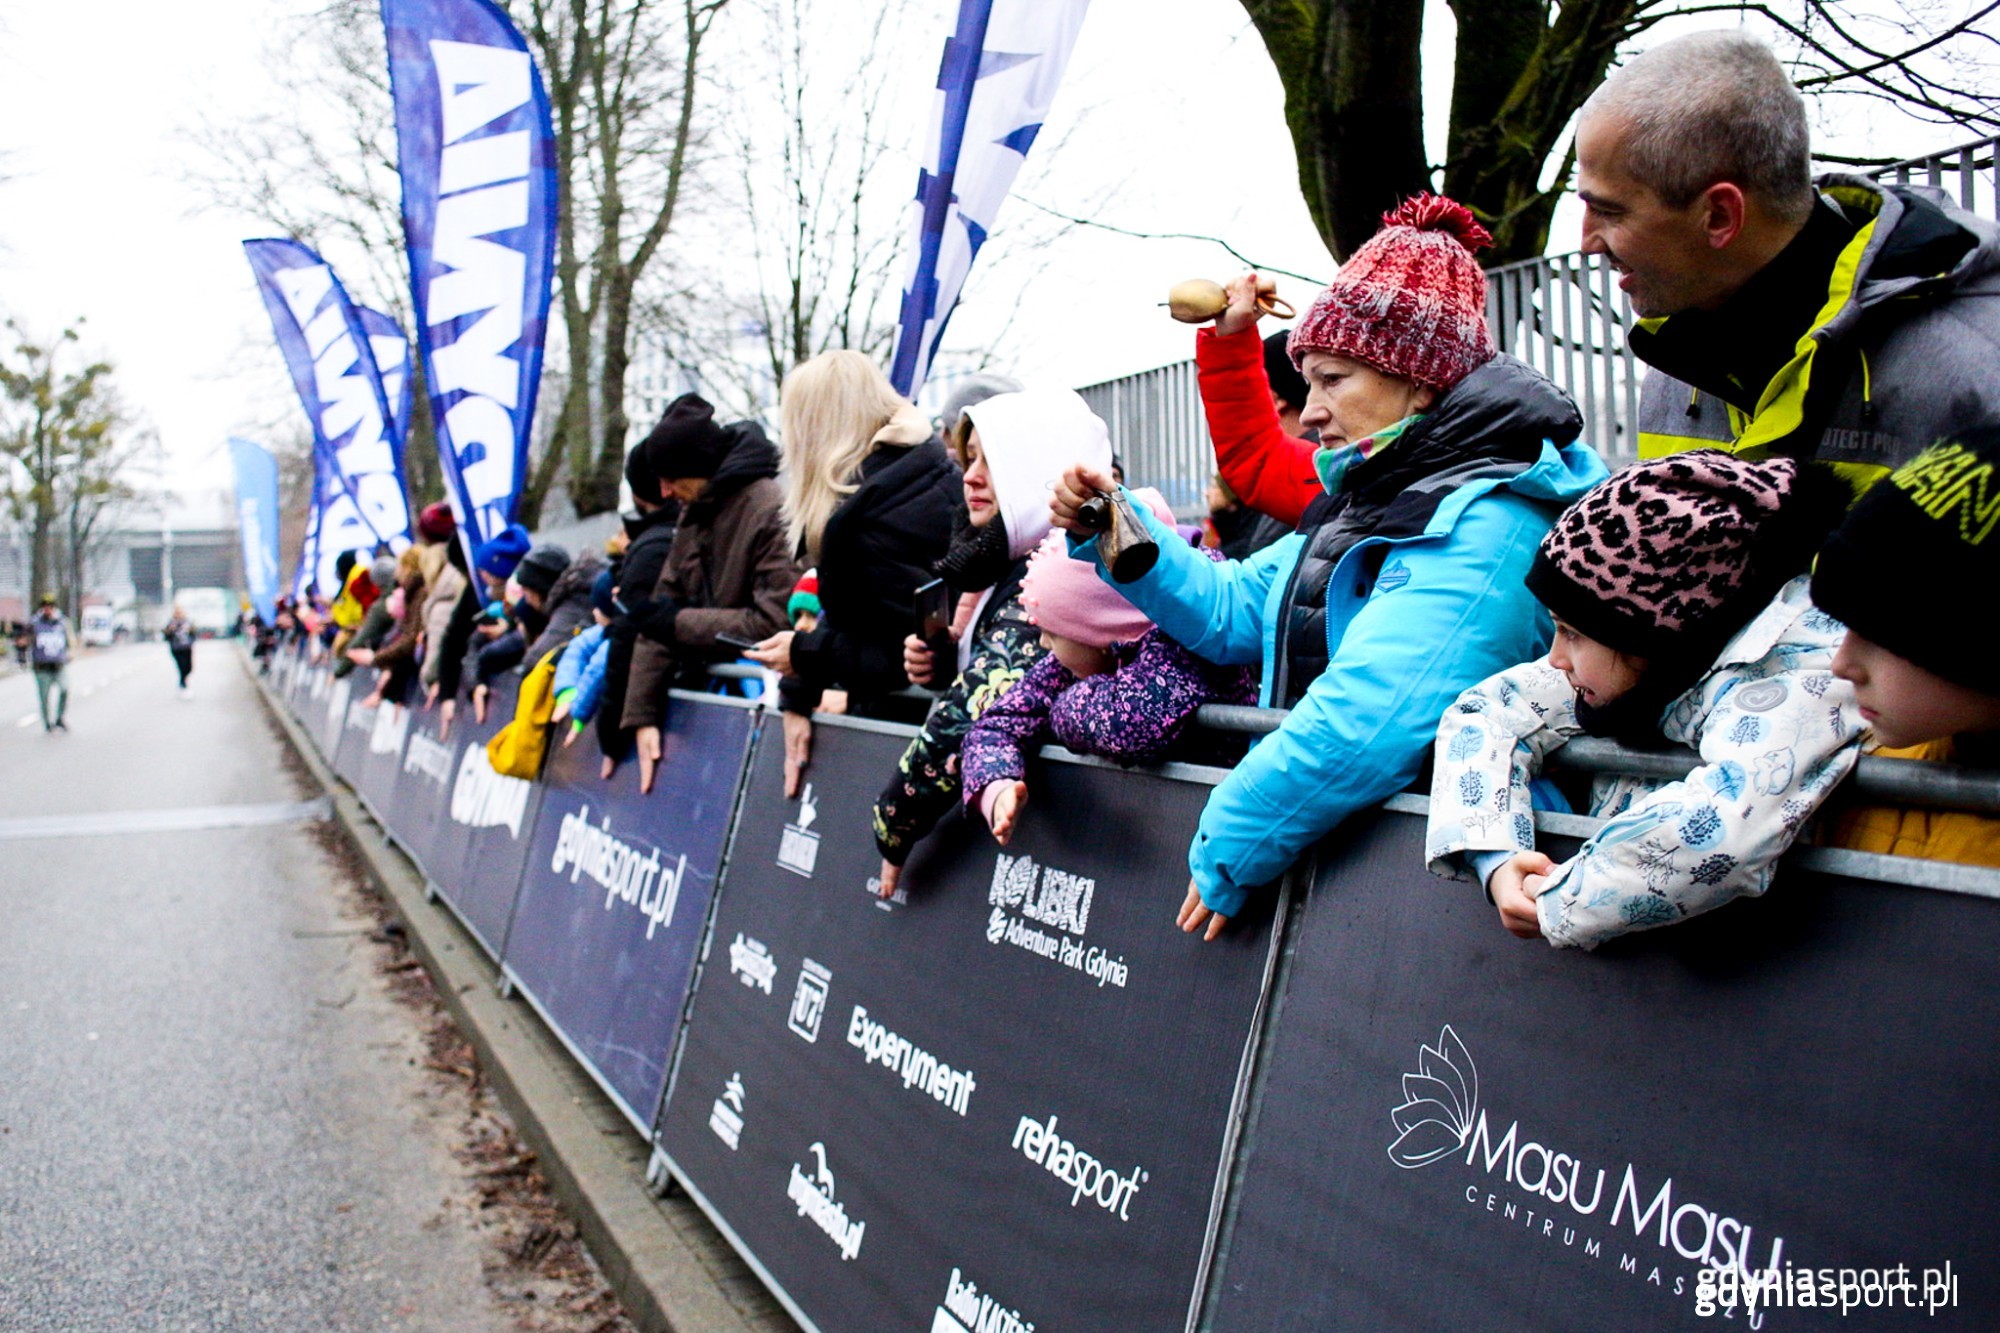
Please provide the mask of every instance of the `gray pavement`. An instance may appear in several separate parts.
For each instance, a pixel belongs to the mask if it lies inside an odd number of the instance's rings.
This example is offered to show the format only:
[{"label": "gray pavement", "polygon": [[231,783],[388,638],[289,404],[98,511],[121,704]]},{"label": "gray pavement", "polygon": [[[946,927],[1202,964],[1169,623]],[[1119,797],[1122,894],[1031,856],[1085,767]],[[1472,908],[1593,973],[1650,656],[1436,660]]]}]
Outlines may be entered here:
[{"label": "gray pavement", "polygon": [[71,732],[43,734],[29,679],[0,678],[0,1330],[486,1330],[510,1327],[482,1284],[478,1241],[448,1216],[464,1182],[447,1149],[447,1109],[425,1095],[419,1034],[371,978],[343,877],[307,823],[237,823],[159,813],[217,807],[273,807],[317,796],[295,778],[230,644],[202,643],[187,699],[178,698],[166,648],[148,643],[94,654],[72,666]]}]

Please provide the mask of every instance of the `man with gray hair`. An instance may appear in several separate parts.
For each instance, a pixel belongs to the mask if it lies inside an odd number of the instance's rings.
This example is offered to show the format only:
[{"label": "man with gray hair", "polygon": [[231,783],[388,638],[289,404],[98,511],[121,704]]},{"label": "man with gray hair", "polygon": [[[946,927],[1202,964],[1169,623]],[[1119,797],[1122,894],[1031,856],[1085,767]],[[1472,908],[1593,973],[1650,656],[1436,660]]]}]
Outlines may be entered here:
[{"label": "man with gray hair", "polygon": [[1831,462],[1862,487],[1926,447],[1978,425],[2000,424],[2000,226],[1953,206],[1937,191],[1838,173],[1813,180],[1804,103],[1768,46],[1747,32],[1724,30],[1689,34],[1647,51],[1611,75],[1581,111],[1577,135],[1578,192],[1586,207],[1582,250],[1607,255],[1640,321],[1630,334],[1632,351],[1651,366],[1641,392],[1638,445],[1642,457],[1707,446]]}]

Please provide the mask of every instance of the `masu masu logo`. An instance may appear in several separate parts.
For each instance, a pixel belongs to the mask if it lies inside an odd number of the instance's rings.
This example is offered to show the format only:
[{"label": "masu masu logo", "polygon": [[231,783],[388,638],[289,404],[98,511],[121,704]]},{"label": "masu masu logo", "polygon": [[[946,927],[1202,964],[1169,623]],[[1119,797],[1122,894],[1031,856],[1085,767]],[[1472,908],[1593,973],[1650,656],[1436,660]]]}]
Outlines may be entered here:
[{"label": "masu masu logo", "polygon": [[[1656,1190],[1630,1161],[1619,1171],[1587,1164],[1582,1154],[1563,1151],[1523,1132],[1519,1121],[1510,1121],[1502,1133],[1480,1101],[1479,1075],[1468,1049],[1448,1023],[1433,1044],[1420,1045],[1416,1071],[1401,1075],[1402,1102],[1389,1112],[1397,1135],[1386,1151],[1397,1167],[1413,1170],[1453,1157],[1469,1168],[1531,1198],[1506,1202],[1500,1215],[1511,1219],[1518,1203],[1536,1208],[1544,1236],[1561,1231],[1566,1247],[1582,1237],[1585,1257],[1602,1257],[1605,1235],[1620,1236],[1619,1227],[1705,1269],[1727,1267],[1747,1274],[1777,1269],[1785,1249],[1783,1236],[1770,1236],[1766,1262],[1753,1262],[1753,1248],[1761,1245],[1755,1225],[1688,1197],[1685,1182],[1677,1195],[1675,1175],[1662,1177]],[[1635,1275],[1644,1269],[1634,1256],[1622,1255],[1619,1268]],[[1467,1202],[1475,1202],[1485,1186],[1478,1177],[1467,1188]],[[1653,1266],[1646,1280],[1662,1281],[1661,1266]],[[1606,1234],[1590,1236],[1588,1226],[1603,1225]],[[1677,1293],[1686,1278],[1674,1279]]]},{"label": "masu masu logo", "polygon": [[1435,1044],[1420,1047],[1417,1072],[1403,1074],[1402,1085],[1405,1101],[1390,1112],[1399,1135],[1387,1152],[1396,1165],[1412,1170],[1461,1151],[1472,1134],[1478,1111],[1478,1078],[1475,1063],[1450,1024],[1443,1027]]}]

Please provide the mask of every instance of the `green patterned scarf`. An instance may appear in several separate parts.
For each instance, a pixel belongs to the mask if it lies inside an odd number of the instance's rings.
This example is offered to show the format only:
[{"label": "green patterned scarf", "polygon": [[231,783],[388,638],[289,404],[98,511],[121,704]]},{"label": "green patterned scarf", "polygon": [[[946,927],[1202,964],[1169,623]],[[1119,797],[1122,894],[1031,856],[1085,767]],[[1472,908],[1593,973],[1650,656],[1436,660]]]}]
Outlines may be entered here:
[{"label": "green patterned scarf", "polygon": [[1354,464],[1374,457],[1392,446],[1423,415],[1417,412],[1361,440],[1342,446],[1321,448],[1314,456],[1315,469],[1328,494],[1338,494],[1348,470]]}]

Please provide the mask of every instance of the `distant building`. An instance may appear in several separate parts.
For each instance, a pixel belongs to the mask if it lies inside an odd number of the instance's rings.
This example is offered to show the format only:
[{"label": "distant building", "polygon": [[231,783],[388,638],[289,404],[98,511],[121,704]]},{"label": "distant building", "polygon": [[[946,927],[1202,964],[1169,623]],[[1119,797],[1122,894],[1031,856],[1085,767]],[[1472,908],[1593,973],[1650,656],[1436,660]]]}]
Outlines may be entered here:
[{"label": "distant building", "polygon": [[[244,584],[239,535],[229,492],[217,491],[170,496],[164,514],[158,497],[143,497],[123,507],[119,525],[96,544],[85,572],[81,602],[108,605],[119,622],[144,633],[159,627],[167,618],[169,581],[172,588],[219,587],[237,597]],[[27,534],[10,521],[0,525],[0,621],[26,618],[31,610],[36,590],[28,587],[31,565]]]}]

